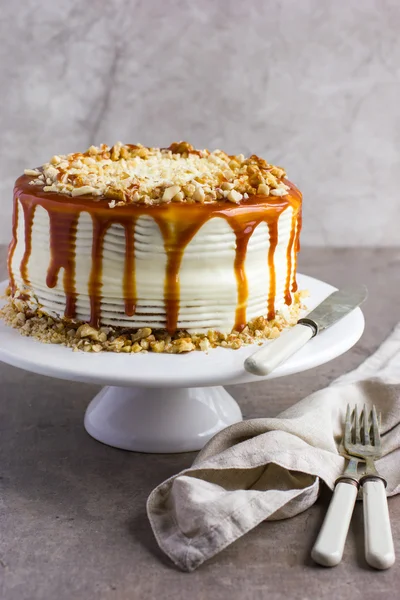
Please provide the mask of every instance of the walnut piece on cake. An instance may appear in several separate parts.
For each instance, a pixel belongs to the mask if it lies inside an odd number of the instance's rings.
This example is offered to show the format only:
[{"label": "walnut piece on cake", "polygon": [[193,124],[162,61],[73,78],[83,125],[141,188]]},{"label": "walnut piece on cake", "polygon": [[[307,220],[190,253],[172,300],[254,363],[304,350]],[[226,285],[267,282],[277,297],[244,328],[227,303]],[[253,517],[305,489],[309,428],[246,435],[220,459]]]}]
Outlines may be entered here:
[{"label": "walnut piece on cake", "polygon": [[95,200],[101,197],[110,198],[110,208],[133,203],[150,204],[160,204],[172,202],[211,203],[226,200],[236,204],[254,194],[278,196],[287,195],[289,188],[285,181],[286,172],[281,168],[272,165],[255,155],[245,158],[243,154],[229,155],[220,150],[197,150],[188,142],[175,142],[168,148],[152,148],[139,145],[123,144],[119,142],[111,147],[103,144],[98,147],[92,146],[85,152],[54,156],[39,169],[25,169],[25,175],[32,177],[30,184],[40,186],[46,192],[54,192],[71,196],[91,195]]}]

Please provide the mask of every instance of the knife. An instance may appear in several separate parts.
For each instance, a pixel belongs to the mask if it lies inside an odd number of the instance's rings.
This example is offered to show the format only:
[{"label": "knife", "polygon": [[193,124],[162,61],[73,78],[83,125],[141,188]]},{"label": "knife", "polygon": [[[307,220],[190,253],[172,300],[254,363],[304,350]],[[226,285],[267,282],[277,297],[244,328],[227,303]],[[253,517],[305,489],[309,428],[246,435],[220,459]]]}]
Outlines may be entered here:
[{"label": "knife", "polygon": [[337,322],[363,303],[367,297],[367,287],[363,285],[356,287],[351,287],[336,291],[331,294],[305,317],[300,319],[294,327],[283,332],[280,337],[256,352],[245,360],[244,366],[247,371],[255,375],[264,376],[268,375],[278,366],[306,344],[309,340]]}]

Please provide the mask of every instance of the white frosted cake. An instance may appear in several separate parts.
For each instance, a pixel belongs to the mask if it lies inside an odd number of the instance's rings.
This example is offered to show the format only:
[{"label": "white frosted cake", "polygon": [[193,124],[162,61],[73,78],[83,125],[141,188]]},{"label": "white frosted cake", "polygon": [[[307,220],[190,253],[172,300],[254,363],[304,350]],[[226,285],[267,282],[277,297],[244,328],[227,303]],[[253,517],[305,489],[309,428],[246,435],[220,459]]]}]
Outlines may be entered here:
[{"label": "white frosted cake", "polygon": [[219,345],[236,347],[257,337],[271,337],[296,318],[299,304],[296,292],[296,268],[301,222],[301,193],[286,179],[284,170],[270,165],[258,157],[230,156],[221,151],[197,150],[182,141],[164,150],[132,145],[91,147],[87,152],[55,157],[38,169],[29,169],[16,181],[14,197],[13,235],[9,250],[10,303],[5,318],[25,334],[87,350],[141,351],[146,350],[177,352]]}]

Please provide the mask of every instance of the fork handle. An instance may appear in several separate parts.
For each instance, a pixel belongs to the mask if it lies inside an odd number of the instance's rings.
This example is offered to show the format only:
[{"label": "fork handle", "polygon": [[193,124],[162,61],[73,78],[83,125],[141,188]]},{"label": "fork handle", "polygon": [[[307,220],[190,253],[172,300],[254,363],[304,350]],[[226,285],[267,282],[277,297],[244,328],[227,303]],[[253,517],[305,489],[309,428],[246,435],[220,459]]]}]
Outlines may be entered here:
[{"label": "fork handle", "polygon": [[344,479],[336,484],[330,504],[321,529],[311,554],[314,561],[321,565],[328,567],[332,567],[338,565],[341,561],[343,555],[344,547],[355,503],[358,491],[358,486],[356,482]]},{"label": "fork handle", "polygon": [[389,515],[388,506],[384,482],[378,478],[365,478],[361,481],[363,489],[365,548],[365,555],[367,563],[377,569],[387,569],[393,565],[395,561],[395,555]]}]

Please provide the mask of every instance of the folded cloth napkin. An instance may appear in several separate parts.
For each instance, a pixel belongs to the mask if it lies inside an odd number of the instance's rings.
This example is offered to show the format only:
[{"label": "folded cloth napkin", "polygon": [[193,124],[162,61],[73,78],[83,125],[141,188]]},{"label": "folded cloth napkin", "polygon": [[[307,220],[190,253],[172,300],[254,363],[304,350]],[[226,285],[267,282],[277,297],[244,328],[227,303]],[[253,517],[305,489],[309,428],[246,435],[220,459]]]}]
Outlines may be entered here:
[{"label": "folded cloth napkin", "polygon": [[383,456],[376,464],[379,471],[388,481],[387,493],[392,496],[400,491],[400,324],[374,355],[354,371],[341,377],[328,387],[311,395],[274,418],[259,418],[238,423],[227,428],[212,438],[197,457],[192,467],[172,477],[157,487],[150,495],[147,506],[148,516],[158,544],[177,566],[186,571],[193,570],[264,520],[273,520],[291,517],[309,508],[317,499],[321,480],[333,490],[335,481],[345,468],[345,459],[339,455],[338,448],[343,432],[343,424],[347,404],[371,407],[374,403],[382,416],[382,440]]}]

